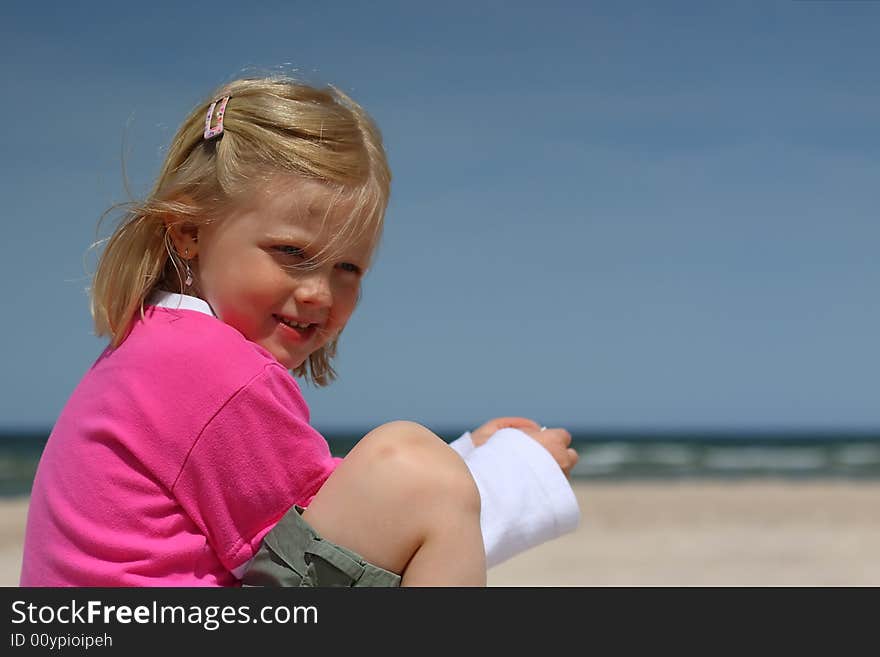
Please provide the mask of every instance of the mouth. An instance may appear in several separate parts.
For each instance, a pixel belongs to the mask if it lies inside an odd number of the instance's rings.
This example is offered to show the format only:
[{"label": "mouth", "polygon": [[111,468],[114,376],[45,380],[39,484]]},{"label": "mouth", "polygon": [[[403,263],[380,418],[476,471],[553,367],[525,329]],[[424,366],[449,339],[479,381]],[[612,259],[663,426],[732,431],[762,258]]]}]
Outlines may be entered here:
[{"label": "mouth", "polygon": [[301,322],[281,315],[273,314],[273,318],[285,329],[285,333],[298,336],[304,340],[312,337],[318,328],[318,323],[313,323]]}]

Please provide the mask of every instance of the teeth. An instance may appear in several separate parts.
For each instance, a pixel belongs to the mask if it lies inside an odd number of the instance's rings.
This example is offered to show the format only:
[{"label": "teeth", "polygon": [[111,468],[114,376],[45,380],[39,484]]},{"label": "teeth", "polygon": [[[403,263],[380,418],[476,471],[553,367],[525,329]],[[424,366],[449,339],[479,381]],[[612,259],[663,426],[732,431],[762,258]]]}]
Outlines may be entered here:
[{"label": "teeth", "polygon": [[307,329],[312,324],[307,323],[303,324],[294,322],[287,319],[279,316],[278,319],[281,322],[289,326],[300,329]]}]

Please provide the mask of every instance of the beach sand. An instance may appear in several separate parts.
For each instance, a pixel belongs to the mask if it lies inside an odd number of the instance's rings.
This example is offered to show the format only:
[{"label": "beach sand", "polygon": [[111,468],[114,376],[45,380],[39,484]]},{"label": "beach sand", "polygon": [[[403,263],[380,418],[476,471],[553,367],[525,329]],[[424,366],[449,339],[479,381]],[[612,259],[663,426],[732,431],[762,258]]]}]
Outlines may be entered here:
[{"label": "beach sand", "polygon": [[[595,586],[614,585],[725,586],[880,585],[880,481],[766,481],[718,481],[595,483],[576,482],[574,486],[582,511],[581,527],[575,532],[528,551],[489,571],[489,586]],[[0,586],[17,586],[27,498],[0,500]]]}]

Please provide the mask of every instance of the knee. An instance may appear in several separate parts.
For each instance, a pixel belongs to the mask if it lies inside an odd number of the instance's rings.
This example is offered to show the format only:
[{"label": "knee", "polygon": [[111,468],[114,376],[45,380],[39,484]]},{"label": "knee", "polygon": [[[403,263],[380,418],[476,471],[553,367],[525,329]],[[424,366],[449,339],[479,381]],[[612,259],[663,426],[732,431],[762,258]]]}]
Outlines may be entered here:
[{"label": "knee", "polygon": [[371,431],[358,443],[357,447],[379,455],[388,457],[401,454],[411,450],[430,450],[445,442],[425,426],[412,421],[392,421],[379,426]]},{"label": "knee", "polygon": [[468,508],[479,513],[480,503],[479,492],[467,466],[458,454],[439,437],[427,428],[417,423],[406,421],[394,421],[378,427],[365,436],[354,450],[360,450],[360,456],[368,459],[377,476],[392,477],[396,487],[414,503],[440,502]]}]

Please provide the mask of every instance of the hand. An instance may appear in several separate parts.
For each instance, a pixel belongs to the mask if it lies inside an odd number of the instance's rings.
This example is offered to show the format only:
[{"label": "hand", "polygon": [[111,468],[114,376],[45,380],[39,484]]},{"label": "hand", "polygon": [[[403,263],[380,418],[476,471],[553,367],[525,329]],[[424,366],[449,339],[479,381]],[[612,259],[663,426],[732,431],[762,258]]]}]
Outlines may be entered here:
[{"label": "hand", "polygon": [[551,454],[566,476],[570,477],[571,471],[578,461],[579,457],[576,451],[570,447],[571,441],[571,435],[567,430],[560,428],[542,428],[535,422],[529,419],[520,417],[502,417],[490,420],[471,433],[471,439],[474,445],[478,447],[488,441],[491,436],[497,431],[504,428],[517,428],[543,446]]},{"label": "hand", "polygon": [[486,443],[493,434],[503,428],[516,428],[524,430],[540,430],[540,425],[530,419],[519,417],[503,417],[490,420],[476,429],[471,434],[471,440],[476,448]]},{"label": "hand", "polygon": [[580,459],[576,451],[570,447],[571,441],[571,435],[567,430],[560,428],[547,428],[543,429],[520,429],[549,451],[566,476],[569,477],[574,466]]}]

